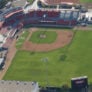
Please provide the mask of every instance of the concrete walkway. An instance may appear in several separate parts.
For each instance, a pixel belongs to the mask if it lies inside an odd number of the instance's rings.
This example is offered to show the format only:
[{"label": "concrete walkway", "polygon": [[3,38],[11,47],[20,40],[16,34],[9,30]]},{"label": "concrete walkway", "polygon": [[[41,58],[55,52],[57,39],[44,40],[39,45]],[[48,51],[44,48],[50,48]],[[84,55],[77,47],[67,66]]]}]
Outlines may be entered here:
[{"label": "concrete walkway", "polygon": [[15,45],[16,41],[15,38],[11,45],[8,52],[5,63],[5,66],[3,70],[0,70],[0,79],[1,81],[4,76],[10,65],[15,55],[17,50],[16,51]]}]

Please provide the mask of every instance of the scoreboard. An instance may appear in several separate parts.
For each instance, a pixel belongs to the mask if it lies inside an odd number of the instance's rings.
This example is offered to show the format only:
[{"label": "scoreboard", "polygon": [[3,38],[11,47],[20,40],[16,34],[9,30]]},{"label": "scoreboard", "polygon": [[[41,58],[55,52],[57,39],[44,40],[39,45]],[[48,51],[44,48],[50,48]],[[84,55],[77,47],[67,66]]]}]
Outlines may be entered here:
[{"label": "scoreboard", "polygon": [[76,89],[87,88],[88,86],[88,80],[87,76],[83,76],[83,77],[72,78],[71,81],[71,85],[72,89]]}]

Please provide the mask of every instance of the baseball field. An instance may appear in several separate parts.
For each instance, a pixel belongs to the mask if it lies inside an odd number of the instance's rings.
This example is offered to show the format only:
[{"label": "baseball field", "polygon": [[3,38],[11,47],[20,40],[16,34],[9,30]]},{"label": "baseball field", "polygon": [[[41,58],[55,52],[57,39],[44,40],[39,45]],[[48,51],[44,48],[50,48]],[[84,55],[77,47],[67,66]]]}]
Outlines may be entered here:
[{"label": "baseball field", "polygon": [[[33,31],[30,37],[28,33],[27,33],[26,32],[31,32],[29,31],[25,31],[25,32],[21,37],[24,38],[23,43],[22,45],[18,47],[18,50],[13,60],[11,65],[8,70],[3,79],[6,80],[17,80],[34,81],[38,81],[41,86],[51,85],[52,86],[60,86],[64,84],[66,84],[70,85],[70,80],[72,77],[85,76],[85,75],[88,76],[89,80],[89,83],[92,83],[92,75],[91,71],[92,65],[92,31],[71,30],[60,29],[44,28],[43,28],[37,28],[36,31]],[[44,52],[42,48],[43,48],[43,46],[39,49],[42,49],[42,50],[40,51],[36,51],[36,47],[37,49],[39,46],[39,44],[45,44],[43,43],[36,43],[35,39],[34,41],[33,39],[34,43],[38,44],[37,46],[32,49],[25,50],[30,47],[26,47],[26,49],[23,48],[23,46],[26,40],[30,42],[33,37],[38,38],[38,40],[39,40],[38,36],[34,36],[34,34],[37,34],[40,29],[40,31],[47,30],[45,35],[47,35],[47,34],[51,36],[51,40],[53,37],[49,32],[49,31],[53,33],[52,29],[53,31],[54,29],[54,34],[56,31],[63,32],[68,32],[73,33],[73,35],[71,41],[67,44],[60,48],[59,48],[52,50],[47,51],[46,52],[46,47]],[[26,29],[32,31],[34,29]],[[26,39],[25,36],[26,34],[28,35]],[[56,38],[52,40],[56,41],[57,37]],[[18,40],[18,42],[21,42],[21,40]],[[50,48],[53,48],[51,45]],[[46,44],[48,42],[47,40]],[[56,36],[55,34],[54,36]],[[61,38],[60,40],[62,40]],[[51,44],[50,42],[49,44]]]},{"label": "baseball field", "polygon": [[[89,83],[92,83],[92,75],[91,71],[92,63],[92,31],[90,30],[74,30],[70,29],[52,28],[31,28],[27,29],[24,29],[22,34],[21,35],[18,39],[16,43],[17,52],[11,64],[4,77],[2,78],[5,80],[11,80],[30,81],[36,81],[42,86],[59,86],[66,85],[66,84],[70,86],[70,81],[72,77],[87,76],[88,76],[89,80]],[[92,0],[80,0],[80,2],[85,3],[85,2],[87,3],[92,2]],[[31,2],[33,2],[33,0],[28,0]]]}]

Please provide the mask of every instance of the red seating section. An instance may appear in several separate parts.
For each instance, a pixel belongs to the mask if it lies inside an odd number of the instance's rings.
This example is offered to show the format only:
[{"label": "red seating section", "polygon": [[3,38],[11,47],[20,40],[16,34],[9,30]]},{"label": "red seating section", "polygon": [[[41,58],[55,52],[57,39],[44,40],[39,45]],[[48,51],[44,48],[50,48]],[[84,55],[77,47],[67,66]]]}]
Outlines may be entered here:
[{"label": "red seating section", "polygon": [[67,20],[65,20],[61,19],[63,20],[59,20],[58,19],[57,24],[66,25],[71,25],[69,24],[73,25],[76,25],[77,24],[76,20],[71,20],[73,21]]},{"label": "red seating section", "polygon": [[43,11],[40,10],[36,11],[37,18],[38,17],[43,17],[44,14],[47,14],[49,18],[50,17],[55,17],[59,16],[60,12],[54,11]]},{"label": "red seating section", "polygon": [[65,25],[69,25],[70,23],[70,21],[68,20],[62,20],[64,19],[57,21],[57,24]]},{"label": "red seating section", "polygon": [[60,13],[61,12],[51,11],[47,11],[48,17],[58,17]]},{"label": "red seating section", "polygon": [[6,26],[14,24],[16,22],[15,19],[10,19],[12,20],[6,21],[4,22],[3,26]]},{"label": "red seating section", "polygon": [[36,16],[39,17],[43,17],[43,15],[47,13],[46,11],[42,11],[38,10],[40,11],[36,11]]},{"label": "red seating section", "polygon": [[65,21],[61,24],[65,25],[69,25],[70,23],[70,21],[68,20],[63,20]]},{"label": "red seating section", "polygon": [[14,24],[15,20],[14,19],[10,19],[12,20],[8,21],[9,24]]},{"label": "red seating section", "polygon": [[[54,24],[67,26],[68,25],[73,26],[77,24],[77,23],[76,19],[67,19],[69,18],[63,19],[62,17],[58,17],[63,15],[60,15],[61,12],[60,11],[50,10],[46,11],[48,10],[31,10],[30,12],[26,14],[22,14],[20,13],[15,16],[13,20],[13,17],[10,21],[9,19],[11,18],[5,20],[7,21],[4,22],[4,26],[10,25],[14,24],[18,19],[18,22],[21,21],[19,22],[24,21],[23,23],[24,25],[29,24],[39,24],[42,20],[44,24]],[[46,17],[44,19],[43,17],[46,13]]]},{"label": "red seating section", "polygon": [[38,24],[38,21],[36,20],[26,20],[28,21],[24,21],[23,24],[23,25],[32,24]]},{"label": "red seating section", "polygon": [[77,21],[76,20],[72,20],[71,23],[71,25],[76,25],[77,23]]},{"label": "red seating section", "polygon": [[20,15],[16,16],[16,19],[19,20],[23,19],[24,15]]},{"label": "red seating section", "polygon": [[33,17],[35,13],[35,11],[31,11],[29,14],[30,17]]},{"label": "red seating section", "polygon": [[30,11],[27,15],[26,13],[26,17],[34,17],[35,11]]},{"label": "red seating section", "polygon": [[58,20],[57,23],[58,24],[62,24],[64,22],[63,18],[62,20]]}]

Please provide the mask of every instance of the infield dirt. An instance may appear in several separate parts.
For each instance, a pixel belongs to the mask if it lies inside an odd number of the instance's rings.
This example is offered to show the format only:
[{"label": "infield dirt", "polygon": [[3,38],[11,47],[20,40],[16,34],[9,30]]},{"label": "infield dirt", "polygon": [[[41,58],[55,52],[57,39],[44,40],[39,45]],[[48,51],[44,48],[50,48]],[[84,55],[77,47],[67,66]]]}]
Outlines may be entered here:
[{"label": "infield dirt", "polygon": [[73,32],[72,31],[68,31],[62,30],[64,31],[60,30],[56,30],[57,36],[56,40],[55,41],[55,42],[49,44],[47,43],[43,44],[33,43],[30,41],[29,40],[31,36],[34,31],[37,31],[37,29],[34,29],[34,28],[30,30],[30,33],[23,45],[21,49],[22,50],[32,51],[36,52],[34,51],[41,52],[45,52],[53,50],[64,47],[66,45],[70,43],[72,39],[73,35]]}]

